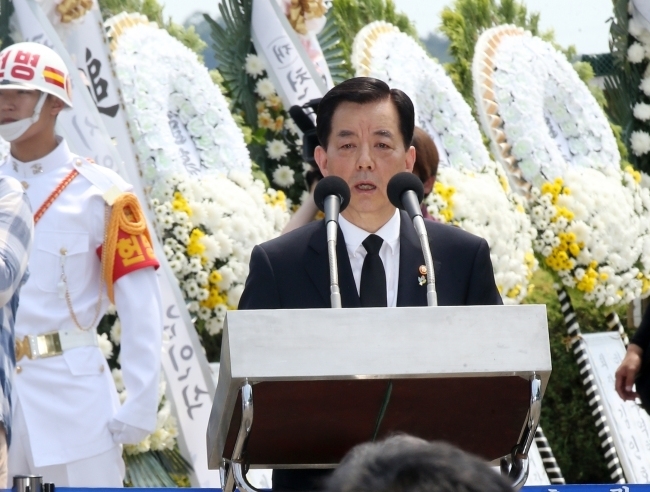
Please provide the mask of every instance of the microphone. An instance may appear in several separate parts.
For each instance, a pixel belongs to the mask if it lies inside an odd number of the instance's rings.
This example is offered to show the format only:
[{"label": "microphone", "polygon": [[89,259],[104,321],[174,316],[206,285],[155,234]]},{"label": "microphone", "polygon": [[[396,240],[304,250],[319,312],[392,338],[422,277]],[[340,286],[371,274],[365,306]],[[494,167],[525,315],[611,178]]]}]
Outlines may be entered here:
[{"label": "microphone", "polygon": [[338,278],[338,267],[337,262],[336,249],[338,230],[338,219],[339,213],[345,209],[350,201],[350,190],[348,185],[342,178],[335,176],[328,176],[319,181],[314,191],[314,200],[319,209],[325,213],[325,218],[327,234],[328,253],[330,272],[330,299],[332,308],[342,308],[341,301]]},{"label": "microphone", "polygon": [[402,172],[393,176],[389,182],[387,188],[388,197],[390,201],[394,206],[407,212],[411,218],[414,226],[419,237],[425,261],[427,281],[427,302],[428,306],[437,306],[437,294],[435,288],[435,275],[428,237],[420,206],[424,193],[423,185],[418,177],[409,172]]},{"label": "microphone", "polygon": [[391,203],[396,207],[405,210],[413,220],[416,215],[422,216],[420,204],[424,196],[424,190],[423,185],[419,178],[413,174],[408,172],[402,172],[393,176],[388,184],[387,191],[388,197]]}]

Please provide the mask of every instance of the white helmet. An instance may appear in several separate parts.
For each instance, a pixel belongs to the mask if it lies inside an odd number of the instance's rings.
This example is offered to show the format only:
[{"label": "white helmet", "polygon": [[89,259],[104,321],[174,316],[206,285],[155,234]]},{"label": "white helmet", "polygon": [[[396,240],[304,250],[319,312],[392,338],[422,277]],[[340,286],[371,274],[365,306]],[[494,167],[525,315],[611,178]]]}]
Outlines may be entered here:
[{"label": "white helmet", "polygon": [[59,55],[51,49],[41,44],[32,42],[23,42],[8,46],[0,52],[0,89],[25,89],[38,90],[55,96],[63,101],[68,107],[72,108],[71,93],[71,81],[67,67]]}]

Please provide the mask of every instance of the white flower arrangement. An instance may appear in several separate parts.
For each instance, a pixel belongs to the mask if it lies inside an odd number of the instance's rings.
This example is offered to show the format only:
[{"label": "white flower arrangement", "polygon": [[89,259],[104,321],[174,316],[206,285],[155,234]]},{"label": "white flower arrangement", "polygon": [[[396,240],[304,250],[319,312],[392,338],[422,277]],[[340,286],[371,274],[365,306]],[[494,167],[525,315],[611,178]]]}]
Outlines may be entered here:
[{"label": "white flower arrangement", "polygon": [[[565,286],[577,289],[583,293],[586,300],[592,301],[598,306],[611,306],[622,303],[628,303],[638,297],[647,297],[650,293],[650,224],[646,218],[650,209],[650,194],[648,189],[641,186],[641,175],[629,166],[625,171],[611,170],[604,172],[586,168],[570,168],[563,177],[531,190],[530,213],[533,223],[538,230],[538,237],[535,241],[535,248],[544,258],[546,266],[556,272]],[[611,186],[615,180],[620,180],[621,186]]]},{"label": "white flower arrangement", "polygon": [[[492,138],[493,150],[513,177],[538,187],[563,175],[570,165],[598,169],[619,168],[620,156],[615,139],[605,115],[594,98],[565,57],[550,44],[520,29],[502,26],[486,31],[479,39],[473,65],[474,85],[477,107],[483,126]],[[493,48],[496,33],[507,33],[499,38],[498,49]]]},{"label": "white flower arrangement", "polygon": [[523,199],[517,195],[504,193],[502,184],[494,174],[463,171],[452,168],[439,169],[438,178],[434,186],[434,191],[425,200],[429,213],[443,222],[456,225],[471,233],[484,238],[490,246],[490,253],[495,275],[495,281],[505,304],[519,304],[533,287],[530,280],[538,265],[532,249],[532,242],[537,235],[526,213]]},{"label": "white flower arrangement", "polygon": [[613,134],[601,109],[565,58],[549,44],[513,26],[501,26],[484,32],[477,43],[473,65],[474,89],[482,124],[491,138],[494,151],[529,198],[527,210],[538,235],[534,242],[535,251],[543,257],[545,265],[557,274],[565,286],[577,289],[598,306],[611,306],[650,294],[650,220],[650,194],[640,184],[642,176],[630,167],[624,172],[620,170],[620,157]]},{"label": "white flower arrangement", "polygon": [[650,134],[642,130],[638,130],[631,133],[630,138],[630,143],[633,153],[638,156],[644,155],[650,151]]},{"label": "white flower arrangement", "polygon": [[[157,178],[188,171],[192,174],[226,173],[232,170],[251,171],[250,157],[241,131],[233,119],[226,101],[219,88],[213,83],[207,70],[198,60],[195,54],[166,32],[137,18],[134,26],[124,21],[134,18],[132,14],[121,14],[108,20],[105,24],[112,28],[109,32],[117,76],[121,83],[122,93],[141,170],[149,186],[153,185]],[[192,167],[187,163],[197,161]]]},{"label": "white flower arrangement", "polygon": [[432,136],[442,157],[434,190],[425,200],[429,212],[443,222],[451,223],[486,239],[490,247],[496,283],[506,304],[519,304],[529,291],[531,274],[538,268],[531,244],[536,232],[525,212],[522,199],[511,192],[506,176],[500,166],[491,159],[483,143],[479,129],[469,107],[444,71],[413,39],[386,22],[380,21],[365,26],[355,37],[351,59],[358,76],[370,76],[385,80],[392,87],[401,89],[412,98],[416,112],[416,124]]},{"label": "white flower arrangement", "polygon": [[257,164],[262,168],[273,186],[280,188],[287,197],[289,208],[297,207],[299,198],[304,190],[304,181],[301,177],[300,172],[303,164],[302,151],[302,142],[298,127],[286,111],[273,83],[268,76],[265,65],[261,58],[254,54],[250,53],[246,57],[245,72],[255,83],[254,95],[256,99],[255,106],[257,112],[256,119],[256,126],[251,127],[254,135],[251,152],[255,152],[257,145],[262,152],[257,152],[258,158]]},{"label": "white flower arrangement", "polygon": [[[640,13],[633,8],[632,17],[629,18],[628,29],[630,35],[634,37],[637,41],[632,43],[628,49],[627,53],[628,61],[633,64],[640,64],[650,57],[650,32],[636,17]],[[641,130],[635,130],[630,135],[630,147],[634,155],[638,157],[644,156],[650,152],[650,135],[647,131]],[[640,121],[647,123],[650,118],[650,105],[640,102],[633,107],[633,116]],[[639,88],[646,96],[650,96],[650,63],[643,72]]]},{"label": "white flower arrangement", "polygon": [[253,179],[250,173],[233,171],[227,175],[210,175],[199,178],[184,174],[170,175],[156,191],[152,203],[157,233],[163,245],[164,252],[184,294],[190,312],[198,317],[210,335],[221,332],[227,309],[236,309],[247,277],[250,254],[254,246],[278,235],[288,220],[286,199],[283,192],[265,188],[261,181]]},{"label": "white flower arrangement", "polygon": [[644,60],[645,56],[645,49],[640,43],[636,42],[629,47],[627,52],[628,58],[631,63],[640,63]]}]

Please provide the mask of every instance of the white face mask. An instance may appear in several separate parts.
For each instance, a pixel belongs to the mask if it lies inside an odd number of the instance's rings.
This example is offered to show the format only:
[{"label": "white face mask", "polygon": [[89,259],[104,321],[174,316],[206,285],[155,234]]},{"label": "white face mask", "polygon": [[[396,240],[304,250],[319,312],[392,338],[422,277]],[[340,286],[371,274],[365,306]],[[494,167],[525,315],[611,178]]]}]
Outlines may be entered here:
[{"label": "white face mask", "polygon": [[21,136],[38,120],[47,95],[46,93],[42,92],[36,105],[32,117],[26,118],[13,122],[0,125],[0,137],[9,142],[16,140]]}]

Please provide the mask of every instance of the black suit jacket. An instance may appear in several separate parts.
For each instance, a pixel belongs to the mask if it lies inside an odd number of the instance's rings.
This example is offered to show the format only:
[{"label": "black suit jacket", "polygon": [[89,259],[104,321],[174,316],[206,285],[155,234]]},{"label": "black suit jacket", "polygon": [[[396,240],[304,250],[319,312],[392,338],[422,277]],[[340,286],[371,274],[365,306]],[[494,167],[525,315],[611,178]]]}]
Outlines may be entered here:
[{"label": "black suit jacket", "polygon": [[[255,247],[251,255],[249,275],[239,305],[239,309],[276,309],[325,308],[330,307],[330,288],[326,230],[324,220],[309,224],[280,237]],[[425,221],[433,258],[438,302],[442,306],[503,304],[495,283],[488,245],[485,240],[455,227],[431,221]],[[420,265],[424,265],[424,259],[419,240],[411,220],[405,212],[401,212],[399,274],[397,300],[397,306],[427,306],[426,286],[418,283]],[[337,247],[340,292],[343,308],[361,307],[342,232],[339,227]]]},{"label": "black suit jacket", "polygon": [[[311,223],[280,237],[255,247],[251,255],[249,276],[238,309],[279,309],[330,308],[330,284],[325,221]],[[454,227],[427,220],[426,225],[434,263],[438,304],[442,306],[461,305],[503,304],[496,286],[488,246],[485,240]],[[408,215],[401,211],[399,276],[398,283],[397,306],[427,306],[426,285],[419,285],[419,267],[425,263],[419,239]],[[321,491],[321,483],[332,471],[307,469],[303,470],[273,470],[273,491]],[[341,299],[343,308],[361,307],[342,231],[338,229],[337,253]]]}]

